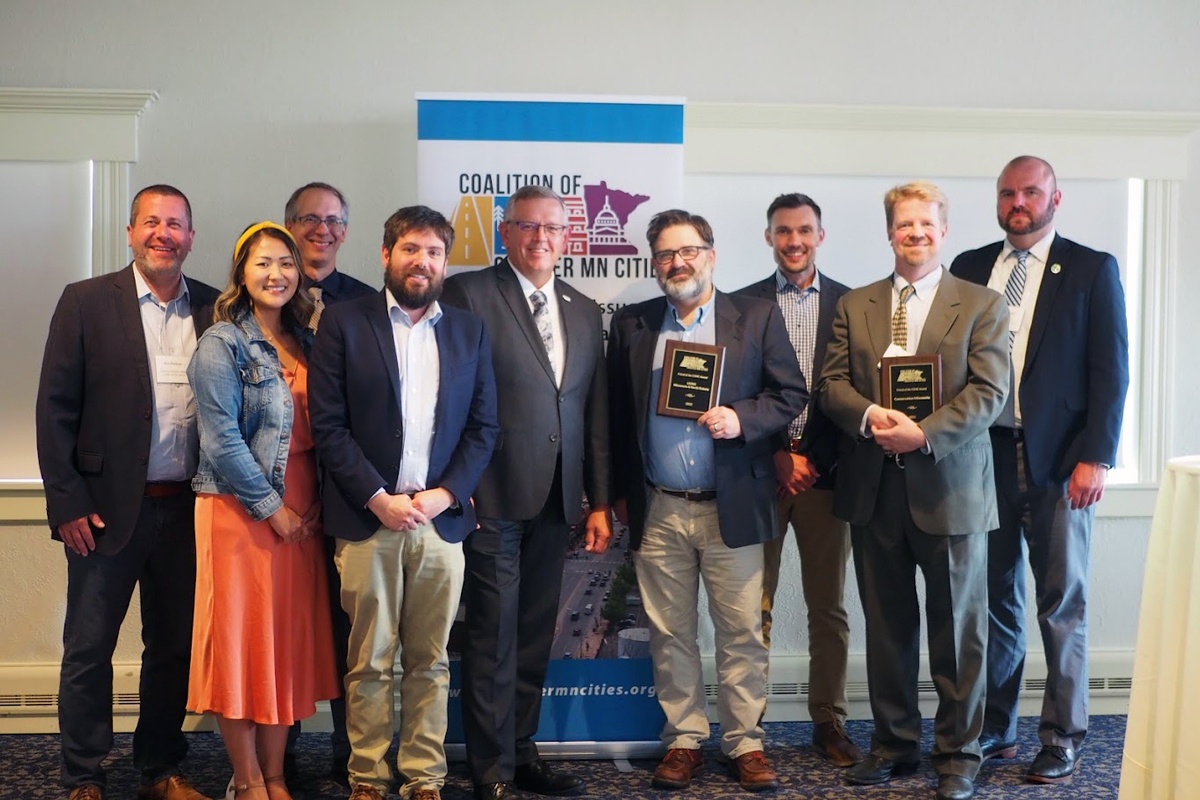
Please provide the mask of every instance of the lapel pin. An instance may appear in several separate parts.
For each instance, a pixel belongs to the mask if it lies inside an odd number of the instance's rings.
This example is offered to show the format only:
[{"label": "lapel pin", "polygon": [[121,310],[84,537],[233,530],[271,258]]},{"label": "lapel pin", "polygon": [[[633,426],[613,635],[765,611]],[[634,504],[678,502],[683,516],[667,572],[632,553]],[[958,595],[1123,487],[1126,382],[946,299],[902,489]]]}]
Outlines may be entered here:
[{"label": "lapel pin", "polygon": [[563,299],[568,302],[572,301],[571,300],[571,296],[564,293],[563,298]]},{"label": "lapel pin", "polygon": [[1060,273],[1062,269],[1061,265],[1055,262],[1050,269],[1051,273],[1056,275]]}]

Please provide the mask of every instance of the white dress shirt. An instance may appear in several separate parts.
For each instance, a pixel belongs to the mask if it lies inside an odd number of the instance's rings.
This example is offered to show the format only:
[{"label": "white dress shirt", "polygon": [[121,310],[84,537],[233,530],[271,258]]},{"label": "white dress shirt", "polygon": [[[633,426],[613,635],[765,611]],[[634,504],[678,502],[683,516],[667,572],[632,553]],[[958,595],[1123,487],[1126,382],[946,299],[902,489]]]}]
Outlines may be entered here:
[{"label": "white dress shirt", "polygon": [[396,301],[389,288],[385,292],[393,336],[400,381],[400,409],[403,422],[403,449],[394,494],[410,494],[427,489],[427,484],[439,386],[440,356],[434,327],[442,317],[442,311],[437,300],[430,305],[421,319],[414,323]]},{"label": "white dress shirt", "polygon": [[[1033,315],[1049,256],[1049,251],[1056,232],[1052,229],[1029,249],[1029,256],[1026,260],[1026,279],[1020,307],[1010,310],[1010,329],[1014,334],[1012,342],[1013,406],[1016,428],[1022,427],[1022,417],[1019,391],[1027,350],[1029,334]],[[988,287],[1004,295],[1008,280],[1017,263],[1013,245],[1006,239],[1003,244],[988,282]]]}]

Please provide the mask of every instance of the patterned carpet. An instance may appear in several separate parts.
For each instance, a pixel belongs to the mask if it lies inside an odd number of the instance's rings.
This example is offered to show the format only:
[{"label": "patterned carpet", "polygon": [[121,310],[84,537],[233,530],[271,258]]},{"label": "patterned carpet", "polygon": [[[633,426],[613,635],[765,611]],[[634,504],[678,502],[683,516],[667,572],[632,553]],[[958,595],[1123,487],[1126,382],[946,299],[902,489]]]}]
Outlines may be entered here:
[{"label": "patterned carpet", "polygon": [[[1021,720],[1020,755],[1015,761],[992,761],[979,773],[976,796],[982,800],[997,800],[1001,798],[1094,800],[1116,798],[1126,719],[1122,716],[1095,716],[1079,772],[1072,783],[1059,786],[1038,786],[1022,782],[1024,769],[1037,750],[1034,720]],[[839,772],[807,749],[812,727],[807,723],[767,723],[768,754],[780,775],[782,788],[768,797],[898,800],[933,796],[936,778],[926,760],[915,775],[900,778],[880,787],[849,787]],[[741,790],[717,763],[715,746],[706,749],[708,772],[685,791],[669,792],[650,789],[649,783],[655,760],[635,760],[631,774],[621,773],[612,761],[557,761],[555,766],[586,779],[589,797],[616,800],[714,800],[754,796]],[[54,735],[4,735],[0,739],[0,800],[44,800],[66,797],[58,782],[58,740]],[[330,755],[328,734],[312,733],[301,735],[297,757],[303,779],[292,787],[295,800],[345,800],[349,792],[328,777]],[[185,765],[196,787],[219,800],[229,777],[228,764],[219,736],[214,733],[189,734],[191,752]],[[109,800],[131,800],[136,796],[137,776],[132,764],[130,735],[118,735],[109,771]],[[447,800],[469,800],[471,786],[463,765],[452,763],[443,797]],[[856,720],[847,726],[852,737],[863,746],[869,741],[870,722]],[[931,741],[931,730],[927,721],[925,742]]]}]

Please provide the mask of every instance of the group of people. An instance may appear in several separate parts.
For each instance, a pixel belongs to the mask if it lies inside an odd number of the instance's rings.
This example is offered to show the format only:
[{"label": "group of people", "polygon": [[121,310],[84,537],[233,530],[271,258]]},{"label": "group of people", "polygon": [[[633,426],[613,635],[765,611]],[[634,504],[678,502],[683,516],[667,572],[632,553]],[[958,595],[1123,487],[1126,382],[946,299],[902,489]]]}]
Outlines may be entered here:
[{"label": "group of people", "polygon": [[[777,266],[772,276],[729,295],[714,288],[715,235],[705,218],[676,208],[655,214],[646,233],[661,297],[617,309],[604,351],[600,307],[554,275],[569,223],[563,199],[542,186],[514,192],[498,229],[508,256],[493,267],[446,276],[455,231],[440,212],[418,205],[399,209],[383,224],[381,292],[336,270],[350,209],[333,185],[308,183],[287,201],[283,224],[257,222],[239,236],[223,292],[181,275],[194,235],[187,197],[169,185],[148,186],[134,197],[128,231],[132,265],[67,287],[52,318],[37,401],[38,445],[52,533],[66,545],[68,591],[59,709],[63,782],[72,800],[104,800],[104,760],[112,746],[112,653],[135,583],[142,594],[141,710],[133,745],[145,800],[205,800],[181,773],[184,710],[214,714],[234,769],[230,790],[239,800],[288,799],[290,730],[330,699],[334,771],[347,779],[351,800],[381,800],[397,778],[401,798],[437,800],[446,775],[449,628],[465,600],[461,698],[468,765],[476,799],[584,793],[583,780],[542,760],[535,742],[570,530],[586,501],[585,549],[603,554],[617,520],[627,525],[650,641],[665,755],[650,779],[655,788],[685,788],[705,769],[701,747],[710,734],[697,635],[701,579],[714,629],[722,760],[746,791],[779,786],[764,740],[769,642],[785,532],[795,531],[808,619],[813,747],[857,784],[877,784],[914,769],[920,758],[918,567],[924,576],[929,663],[939,700],[931,758],[943,800],[967,798],[984,760],[1016,757],[1016,708],[1025,654],[1024,553],[1027,546],[1049,675],[1030,781],[1056,783],[1073,777],[1087,727],[1086,606],[1091,518],[1114,460],[1128,375],[1124,303],[1115,259],[1058,236],[1052,222],[1061,197],[1051,165],[1026,155],[1007,164],[997,182],[997,215],[1006,239],[941,265],[948,199],[924,181],[894,187],[883,200],[895,267],[889,278],[852,291],[816,268],[824,233],[820,206],[805,194],[782,194],[768,206],[765,236]],[[668,340],[722,348],[719,402],[697,417],[663,416],[657,407]],[[851,553],[863,605],[874,734],[866,757],[845,732],[849,627],[843,592]],[[882,357],[940,356],[941,403],[919,421],[890,406],[879,385]],[[400,701],[398,772],[386,760],[393,738],[396,682]]]}]

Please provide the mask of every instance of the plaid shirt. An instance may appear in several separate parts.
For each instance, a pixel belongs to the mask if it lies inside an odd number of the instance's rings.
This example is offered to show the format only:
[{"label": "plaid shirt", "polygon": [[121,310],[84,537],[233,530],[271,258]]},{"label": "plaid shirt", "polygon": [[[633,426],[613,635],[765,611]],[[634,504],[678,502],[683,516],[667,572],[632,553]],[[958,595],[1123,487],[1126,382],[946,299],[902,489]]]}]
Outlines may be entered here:
[{"label": "plaid shirt", "polygon": [[[781,272],[776,270],[776,298],[784,319],[790,341],[795,351],[799,367],[806,380],[810,393],[815,390],[813,371],[814,354],[819,314],[820,273],[815,271],[812,283],[808,288],[801,290],[786,280]],[[789,424],[789,437],[795,439],[801,436],[808,417],[809,408],[807,404],[800,415]]]}]

